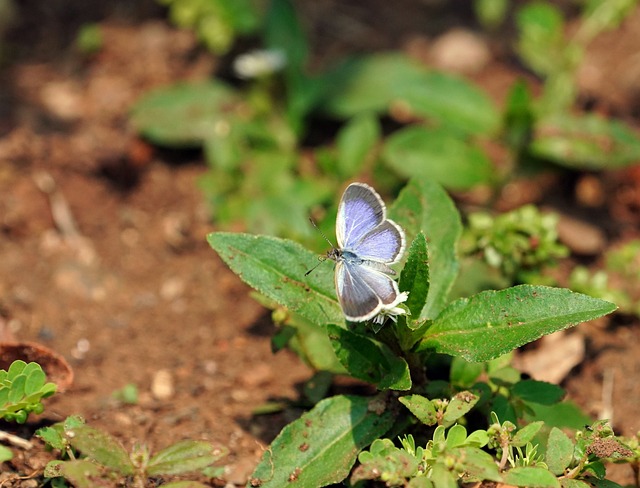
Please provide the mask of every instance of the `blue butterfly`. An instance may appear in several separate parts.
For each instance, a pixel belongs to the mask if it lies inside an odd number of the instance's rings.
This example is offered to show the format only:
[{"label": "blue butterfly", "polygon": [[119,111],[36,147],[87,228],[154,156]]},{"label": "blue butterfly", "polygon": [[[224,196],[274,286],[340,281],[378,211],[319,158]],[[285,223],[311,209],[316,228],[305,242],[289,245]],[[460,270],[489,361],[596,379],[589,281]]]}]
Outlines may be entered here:
[{"label": "blue butterfly", "polygon": [[386,207],[378,193],[371,187],[363,183],[352,183],[346,188],[339,205],[336,223],[336,235],[338,247],[327,252],[327,257],[336,261],[335,274],[335,286],[340,305],[347,320],[357,322],[366,321],[385,311],[390,311],[407,298],[406,293],[400,293],[397,284],[389,275],[397,274],[388,266],[397,262],[402,258],[405,248],[405,234],[400,226],[386,217]]}]

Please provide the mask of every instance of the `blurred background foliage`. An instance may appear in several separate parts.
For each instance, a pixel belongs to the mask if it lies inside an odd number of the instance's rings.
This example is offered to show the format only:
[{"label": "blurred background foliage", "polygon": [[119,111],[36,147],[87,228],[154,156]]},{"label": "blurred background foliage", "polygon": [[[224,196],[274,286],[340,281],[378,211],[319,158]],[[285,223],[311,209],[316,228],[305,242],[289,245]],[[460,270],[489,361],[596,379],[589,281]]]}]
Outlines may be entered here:
[{"label": "blurred background foliage", "polygon": [[[218,227],[294,238],[319,251],[328,245],[307,221],[311,216],[327,236],[332,236],[336,199],[347,180],[361,179],[371,182],[384,194],[392,195],[411,177],[435,180],[456,196],[475,195],[474,204],[486,209],[469,215],[462,253],[476,281],[467,276],[463,294],[518,282],[554,283],[545,270],[569,254],[558,242],[555,217],[530,206],[501,216],[490,209],[508,183],[550,172],[601,172],[625,167],[640,162],[640,136],[626,122],[588,110],[580,101],[576,77],[590,42],[600,33],[618,28],[638,2],[634,0],[587,0],[571,3],[571,26],[565,9],[555,2],[535,1],[513,3],[502,0],[476,0],[473,5],[477,24],[489,39],[509,31],[515,40],[506,54],[520,63],[523,77],[512,84],[502,106],[469,79],[432,68],[400,51],[346,56],[321,69],[310,70],[311,48],[295,4],[289,0],[158,0],[167,6],[169,16],[176,25],[193,30],[209,51],[225,60],[230,69],[204,82],[179,84],[158,89],[141,98],[131,111],[131,121],[142,136],[158,146],[174,148],[202,148],[209,170],[199,183]],[[580,290],[610,299],[611,282],[576,269],[571,280]],[[613,272],[615,267],[608,259],[602,266]],[[530,80],[533,74],[539,81],[533,90]],[[633,304],[632,291],[626,297]]]}]

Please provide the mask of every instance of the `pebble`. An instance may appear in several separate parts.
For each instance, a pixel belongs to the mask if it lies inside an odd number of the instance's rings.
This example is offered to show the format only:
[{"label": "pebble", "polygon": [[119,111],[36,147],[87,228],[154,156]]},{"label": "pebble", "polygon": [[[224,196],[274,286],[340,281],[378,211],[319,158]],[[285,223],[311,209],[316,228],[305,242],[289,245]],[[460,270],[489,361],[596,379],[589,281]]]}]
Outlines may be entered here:
[{"label": "pebble", "polygon": [[164,300],[169,301],[173,301],[181,297],[184,293],[186,286],[184,281],[180,278],[176,277],[172,277],[164,281],[161,286],[160,291],[160,295]]},{"label": "pebble", "polygon": [[436,39],[431,47],[431,55],[432,61],[435,66],[444,70],[461,74],[471,74],[476,73],[484,68],[489,62],[491,58],[491,54],[487,44],[480,36],[471,31],[463,29],[452,29]]},{"label": "pebble", "polygon": [[568,247],[573,253],[586,256],[591,255],[595,255],[603,251],[607,244],[605,235],[602,230],[591,223],[561,214],[557,229],[558,231],[559,240]]},{"label": "pebble", "polygon": [[152,396],[157,400],[167,400],[173,397],[175,393],[174,381],[171,372],[165,369],[161,369],[156,372],[152,380],[151,389]]}]

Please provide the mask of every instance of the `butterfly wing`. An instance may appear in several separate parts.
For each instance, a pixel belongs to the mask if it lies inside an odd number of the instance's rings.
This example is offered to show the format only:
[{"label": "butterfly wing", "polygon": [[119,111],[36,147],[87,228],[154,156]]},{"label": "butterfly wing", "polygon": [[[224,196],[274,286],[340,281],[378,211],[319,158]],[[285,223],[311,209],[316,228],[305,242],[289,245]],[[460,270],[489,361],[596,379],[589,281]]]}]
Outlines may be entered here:
[{"label": "butterfly wing", "polygon": [[401,259],[405,249],[405,237],[403,229],[397,224],[391,220],[384,220],[383,222],[363,236],[360,240],[351,250],[360,258],[367,261],[376,261],[388,264],[392,264],[397,262]]},{"label": "butterfly wing", "polygon": [[336,235],[338,247],[342,249],[349,249],[353,247],[368,233],[374,229],[385,220],[385,206],[381,198],[373,188],[363,183],[352,183],[345,191],[339,205],[336,223]]},{"label": "butterfly wing", "polygon": [[336,263],[335,282],[338,298],[344,314],[348,320],[356,322],[368,320],[378,314],[383,307],[392,307],[397,305],[399,292],[396,282],[384,273],[374,267],[363,264],[358,264],[348,261],[340,261]]}]

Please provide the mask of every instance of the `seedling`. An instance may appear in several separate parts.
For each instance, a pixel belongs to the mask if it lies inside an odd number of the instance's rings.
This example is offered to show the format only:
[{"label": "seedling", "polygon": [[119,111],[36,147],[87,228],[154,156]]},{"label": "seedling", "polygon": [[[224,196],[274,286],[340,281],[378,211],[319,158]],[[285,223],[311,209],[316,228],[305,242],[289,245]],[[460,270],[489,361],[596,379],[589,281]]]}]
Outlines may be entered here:
[{"label": "seedling", "polygon": [[[118,441],[105,432],[86,425],[80,417],[74,416],[50,427],[39,429],[36,434],[49,446],[60,451],[64,460],[57,460],[49,462],[45,469],[44,476],[50,478],[64,478],[78,488],[101,486],[105,483],[125,482],[129,486],[136,488],[144,488],[150,477],[170,476],[199,471],[207,468],[227,454],[225,449],[214,448],[206,441],[182,441],[172,445],[152,455],[147,446],[136,446],[131,453],[127,452]],[[168,488],[175,487],[204,488],[206,485],[193,481],[175,481],[162,485]]]}]

